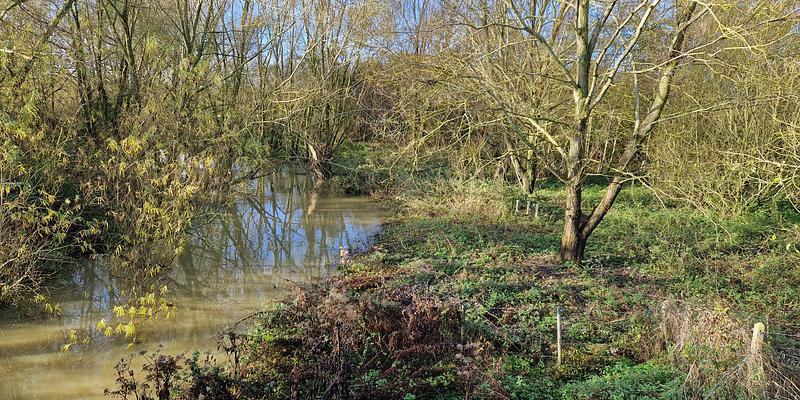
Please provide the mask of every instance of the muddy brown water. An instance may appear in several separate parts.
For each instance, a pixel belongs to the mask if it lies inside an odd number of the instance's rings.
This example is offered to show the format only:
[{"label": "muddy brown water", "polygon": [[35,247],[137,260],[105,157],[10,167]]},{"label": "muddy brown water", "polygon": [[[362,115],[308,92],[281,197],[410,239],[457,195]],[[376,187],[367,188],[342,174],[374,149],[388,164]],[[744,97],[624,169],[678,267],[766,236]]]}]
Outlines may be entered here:
[{"label": "muddy brown water", "polygon": [[114,387],[114,364],[124,357],[143,350],[174,354],[186,353],[198,350],[216,353],[216,333],[248,314],[284,297],[293,283],[321,280],[333,273],[341,248],[364,249],[377,231],[386,212],[375,202],[365,198],[337,196],[314,192],[305,176],[283,173],[265,177],[253,182],[249,190],[210,222],[192,230],[190,243],[177,260],[169,275],[171,296],[177,308],[175,317],[168,320],[148,321],[140,327],[142,342],[131,346],[120,338],[94,340],[90,345],[78,346],[66,352],[59,351],[71,329],[92,329],[101,318],[110,319],[110,307],[122,300],[120,281],[104,273],[107,259],[89,263],[76,274],[72,290],[53,294],[63,309],[61,318],[48,320],[14,320],[0,316],[0,399],[101,399],[105,388]]}]

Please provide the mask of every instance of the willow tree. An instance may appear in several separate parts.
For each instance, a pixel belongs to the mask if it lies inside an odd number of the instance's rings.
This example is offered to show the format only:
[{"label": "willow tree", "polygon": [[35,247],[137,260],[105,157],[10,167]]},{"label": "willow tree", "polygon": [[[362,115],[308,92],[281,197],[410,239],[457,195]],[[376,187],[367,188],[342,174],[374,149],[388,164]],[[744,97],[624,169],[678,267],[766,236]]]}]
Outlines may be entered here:
[{"label": "willow tree", "polygon": [[[708,48],[720,49],[723,42],[732,47],[755,48],[746,35],[747,29],[765,24],[763,10],[780,4],[770,0],[757,7],[731,2],[713,4],[687,0],[619,0],[597,1],[581,0],[477,1],[453,5],[471,38],[492,30],[501,32],[493,46],[466,44],[473,47],[472,57],[465,61],[473,80],[504,115],[508,128],[525,139],[543,167],[565,184],[564,225],[560,248],[561,260],[580,262],[589,238],[611,209],[625,182],[638,173],[643,145],[653,133],[661,120],[679,69],[690,62],[707,64]],[[597,203],[586,208],[581,195],[587,177],[600,174],[608,178],[604,194]],[[599,161],[592,142],[599,131],[613,135],[615,149]],[[510,56],[532,60],[517,66],[517,70],[509,70],[501,60]],[[723,13],[742,16],[727,21],[719,18]],[[520,79],[519,76],[531,76],[537,79]]]}]

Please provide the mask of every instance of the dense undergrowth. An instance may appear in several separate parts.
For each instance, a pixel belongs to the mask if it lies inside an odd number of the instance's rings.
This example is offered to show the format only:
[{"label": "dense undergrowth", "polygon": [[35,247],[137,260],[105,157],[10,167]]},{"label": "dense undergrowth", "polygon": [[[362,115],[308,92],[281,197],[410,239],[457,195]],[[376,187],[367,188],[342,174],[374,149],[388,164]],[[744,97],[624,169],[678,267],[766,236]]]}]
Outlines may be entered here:
[{"label": "dense undergrowth", "polygon": [[[546,186],[537,192],[540,216],[514,212],[515,191],[499,184],[459,184],[439,182],[423,191],[397,198],[397,215],[387,222],[372,250],[343,262],[341,274],[324,284],[298,288],[288,300],[254,316],[255,323],[246,333],[225,335],[220,342],[228,357],[227,362],[152,356],[147,379],[136,383],[122,364],[117,397],[168,394],[178,398],[233,398],[542,399],[795,398],[799,395],[800,313],[799,217],[792,209],[775,203],[736,219],[716,220],[695,210],[662,203],[643,187],[629,187],[590,243],[589,257],[581,267],[556,262],[561,219],[559,188]],[[764,345],[754,353],[750,351],[751,332],[755,322],[766,323]],[[556,309],[562,312],[562,361],[557,364]],[[586,192],[587,201],[600,194],[598,186]]]}]

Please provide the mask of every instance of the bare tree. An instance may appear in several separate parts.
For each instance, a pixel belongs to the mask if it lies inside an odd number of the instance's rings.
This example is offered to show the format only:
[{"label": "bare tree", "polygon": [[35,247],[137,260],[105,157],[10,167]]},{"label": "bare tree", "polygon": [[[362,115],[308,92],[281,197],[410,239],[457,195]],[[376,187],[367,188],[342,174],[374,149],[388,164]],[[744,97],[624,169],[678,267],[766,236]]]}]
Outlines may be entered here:
[{"label": "bare tree", "polygon": [[[587,241],[612,207],[625,182],[636,173],[642,146],[652,134],[661,119],[672,90],[676,73],[688,56],[695,60],[707,46],[736,36],[745,27],[716,26],[718,34],[690,40],[691,27],[701,20],[715,18],[714,6],[695,1],[615,0],[592,2],[588,0],[519,2],[507,0],[503,2],[479,2],[454,5],[459,16],[455,24],[467,26],[472,39],[473,54],[456,69],[461,76],[469,78],[495,104],[521,148],[508,139],[503,139],[509,154],[527,151],[538,159],[540,164],[565,185],[565,212],[560,254],[562,260],[581,262]],[[589,150],[599,122],[624,119],[607,102],[620,91],[633,89],[633,123],[610,122],[614,130],[627,129],[628,134],[616,133],[610,162],[603,169]],[[582,195],[583,185],[592,171],[599,171],[610,179],[600,201],[586,210]],[[641,94],[639,81],[647,81],[652,93]],[[634,85],[620,85],[620,81],[632,81]],[[488,35],[489,39],[474,39],[480,35]]]}]

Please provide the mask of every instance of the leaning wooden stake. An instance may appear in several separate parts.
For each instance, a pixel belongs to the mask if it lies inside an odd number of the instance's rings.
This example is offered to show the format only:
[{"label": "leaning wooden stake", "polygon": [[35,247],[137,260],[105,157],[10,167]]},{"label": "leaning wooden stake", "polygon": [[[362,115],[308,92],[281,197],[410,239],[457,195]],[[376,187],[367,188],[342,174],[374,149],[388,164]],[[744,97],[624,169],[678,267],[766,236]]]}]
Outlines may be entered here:
[{"label": "leaning wooden stake", "polygon": [[529,199],[526,204],[526,210],[525,215],[530,215],[530,208],[531,202]]},{"label": "leaning wooden stake", "polygon": [[754,324],[750,347],[748,352],[746,361],[747,363],[749,386],[757,391],[761,391],[763,387],[764,368],[763,364],[762,353],[765,329],[765,325],[759,321],[758,323]]},{"label": "leaning wooden stake", "polygon": [[557,334],[557,365],[560,366],[562,361],[562,355],[561,348],[562,350],[561,327],[561,306],[559,305],[556,310]]},{"label": "leaning wooden stake", "polygon": [[516,199],[515,206],[515,214],[519,214],[520,210],[520,200],[518,199]]}]

